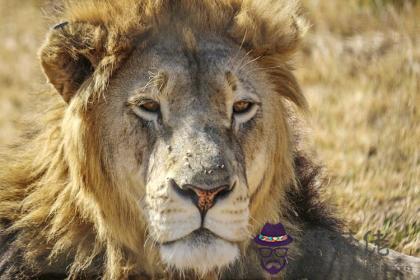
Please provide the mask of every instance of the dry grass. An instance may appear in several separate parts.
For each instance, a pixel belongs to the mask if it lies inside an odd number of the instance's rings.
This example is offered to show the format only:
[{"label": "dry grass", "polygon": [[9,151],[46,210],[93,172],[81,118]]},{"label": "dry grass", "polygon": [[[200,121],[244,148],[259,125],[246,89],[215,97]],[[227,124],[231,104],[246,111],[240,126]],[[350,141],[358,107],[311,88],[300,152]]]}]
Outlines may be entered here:
[{"label": "dry grass", "polygon": [[[359,239],[370,230],[385,233],[390,247],[411,255],[420,255],[420,53],[420,3],[406,1],[406,6],[399,1],[349,1],[307,0],[304,5],[313,25],[300,60],[298,75],[308,97],[312,113],[314,141],[320,157],[332,178],[328,193],[337,203],[340,210]],[[393,6],[385,2],[395,2]]]},{"label": "dry grass", "polygon": [[[377,0],[305,0],[305,12],[313,24],[298,62],[299,68],[297,74],[309,99],[312,113],[314,144],[332,179],[327,194],[336,203],[351,229],[360,240],[366,232],[380,230],[387,235],[389,247],[408,254],[419,256],[420,252],[420,59],[420,5],[417,1]],[[27,0],[18,1],[0,0],[0,35],[2,39],[0,46],[0,146],[12,142],[17,133],[14,120],[27,111],[33,93],[39,91],[43,80],[35,55],[46,28],[42,18],[40,6],[43,1]]]}]

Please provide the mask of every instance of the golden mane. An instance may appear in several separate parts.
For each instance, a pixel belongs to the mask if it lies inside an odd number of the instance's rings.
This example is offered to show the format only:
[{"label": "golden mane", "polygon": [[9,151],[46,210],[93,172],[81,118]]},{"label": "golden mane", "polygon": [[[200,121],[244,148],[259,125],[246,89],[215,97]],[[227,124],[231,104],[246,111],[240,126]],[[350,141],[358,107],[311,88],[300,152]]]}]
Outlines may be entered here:
[{"label": "golden mane", "polygon": [[[67,56],[77,57],[77,51],[87,55],[93,64],[97,64],[95,74],[96,78],[88,91],[93,94],[100,94],[105,88],[110,77],[130,52],[134,46],[145,45],[149,36],[158,35],[169,29],[175,29],[180,35],[185,26],[192,27],[198,33],[216,34],[232,39],[243,48],[249,51],[250,55],[259,58],[261,64],[275,76],[283,76],[292,83],[278,91],[300,106],[305,108],[306,102],[293,77],[284,73],[289,71],[288,61],[297,49],[307,29],[307,23],[300,14],[298,0],[280,1],[266,0],[262,1],[244,0],[180,0],[176,1],[160,0],[125,0],[117,1],[83,0],[81,1],[66,1],[57,16],[57,21],[89,24],[88,28],[75,28],[67,34],[68,38],[60,36],[51,36],[46,43],[50,47],[42,49],[41,56],[45,57],[43,65],[47,72],[49,59],[53,61],[58,59],[55,51],[60,48],[65,49]],[[96,51],[96,57],[89,57],[92,51]],[[91,29],[97,27],[94,31],[79,29]],[[48,59],[50,52],[54,55]],[[58,71],[54,68],[50,71]]]},{"label": "golden mane", "polygon": [[[59,263],[63,261],[58,257],[64,254],[71,260],[69,270],[70,278],[75,278],[95,266],[98,271],[103,271],[104,279],[121,279],[136,271],[135,264],[141,262],[147,274],[154,275],[157,258],[157,252],[150,248],[141,259],[129,251],[139,243],[147,243],[147,233],[135,235],[125,230],[123,222],[137,224],[146,230],[145,222],[138,217],[132,217],[130,209],[135,206],[126,193],[110,186],[112,171],[105,169],[99,156],[100,140],[90,136],[88,132],[95,128],[94,120],[84,114],[105,92],[109,79],[127,57],[133,48],[139,45],[139,39],[157,34],[169,26],[193,26],[197,30],[219,34],[233,40],[256,57],[261,57],[260,63],[272,79],[279,92],[302,108],[306,108],[306,101],[290,71],[289,60],[298,47],[306,28],[305,21],[300,17],[297,1],[207,0],[127,0],[115,1],[85,0],[87,1],[66,1],[59,15],[60,19],[76,24],[69,32],[66,40],[53,29],[40,53],[45,71],[57,73],[57,81],[65,83],[66,78],[55,65],[57,60],[77,57],[77,53],[82,51],[95,66],[93,76],[85,82],[79,92],[83,97],[67,105],[57,97],[51,97],[52,102],[51,109],[44,115],[41,127],[27,134],[20,144],[10,150],[0,163],[0,221],[3,234],[14,236],[15,242],[26,248],[21,257],[36,267],[39,257],[47,256],[52,263]],[[84,37],[76,34],[77,24],[93,26],[88,28],[94,35]],[[102,221],[105,215],[111,227]],[[288,164],[293,169],[293,161]],[[273,209],[279,205],[276,201]]]}]

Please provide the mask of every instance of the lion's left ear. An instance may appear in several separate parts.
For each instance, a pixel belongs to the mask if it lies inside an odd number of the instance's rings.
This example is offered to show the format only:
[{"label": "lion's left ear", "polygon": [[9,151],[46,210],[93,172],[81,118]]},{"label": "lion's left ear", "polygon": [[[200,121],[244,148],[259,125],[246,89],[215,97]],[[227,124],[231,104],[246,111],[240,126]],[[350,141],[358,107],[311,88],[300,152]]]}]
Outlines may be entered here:
[{"label": "lion's left ear", "polygon": [[89,78],[93,73],[98,64],[105,54],[105,45],[107,34],[105,28],[101,26],[97,26],[87,23],[72,23],[64,22],[54,27],[48,34],[47,39],[40,51],[40,59],[45,74],[50,82],[56,89],[67,103],[71,100],[85,80]]},{"label": "lion's left ear", "polygon": [[300,10],[299,2],[295,0],[280,1],[276,0],[244,0],[238,9],[232,25],[229,31],[230,35],[239,43],[244,44],[250,49],[254,50],[262,55],[270,55],[270,54],[287,56],[296,51],[302,39],[308,28],[307,22],[300,14]]},{"label": "lion's left ear", "polygon": [[307,102],[294,76],[291,71],[290,61],[296,51],[297,51],[308,28],[308,24],[300,12],[299,2],[295,0],[279,1],[281,0],[243,0],[237,10],[230,29],[228,31],[231,37],[239,44],[243,45],[245,49],[250,50],[252,54],[258,61],[269,75],[278,92],[301,108],[307,109]]}]

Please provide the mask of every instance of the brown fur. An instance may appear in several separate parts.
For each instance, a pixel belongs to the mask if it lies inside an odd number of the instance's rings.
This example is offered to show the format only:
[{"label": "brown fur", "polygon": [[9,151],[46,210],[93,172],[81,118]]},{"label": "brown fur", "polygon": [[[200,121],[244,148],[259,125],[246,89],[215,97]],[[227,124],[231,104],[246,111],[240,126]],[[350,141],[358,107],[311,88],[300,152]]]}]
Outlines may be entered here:
[{"label": "brown fur", "polygon": [[[16,248],[20,248],[15,260],[22,258],[24,263],[33,265],[29,273],[37,273],[39,266],[39,258],[47,256],[52,263],[64,262],[70,264],[68,275],[73,279],[92,272],[102,274],[105,279],[123,279],[129,276],[146,274],[151,277],[162,273],[153,262],[158,261],[157,251],[147,245],[143,255],[134,254],[137,244],[145,244],[148,233],[133,232],[124,228],[127,223],[146,229],[145,221],[132,215],[132,209],[136,207],[129,194],[109,184],[115,179],[100,156],[101,140],[90,135],[89,131],[95,130],[95,119],[88,113],[105,93],[109,80],[129,55],[135,46],[146,45],[151,37],[173,27],[185,37],[186,44],[192,50],[195,45],[193,35],[184,26],[193,26],[195,32],[207,32],[228,38],[246,50],[255,58],[259,58],[260,71],[264,71],[271,79],[278,92],[302,108],[306,107],[306,102],[292,74],[288,62],[298,46],[306,27],[294,1],[208,0],[167,1],[163,0],[133,0],[107,1],[67,1],[60,17],[69,22],[52,30],[40,53],[42,65],[49,80],[69,105],[52,98],[53,105],[45,116],[41,128],[33,132],[2,159],[0,170],[0,215],[4,236],[13,236],[11,243]],[[252,199],[251,212],[255,214],[254,232],[269,216],[273,221],[283,214],[289,227],[298,229],[300,223],[322,224],[323,206],[314,202],[317,194],[311,179],[319,173],[310,164],[292,154],[286,159],[279,154],[264,183],[271,184],[276,181],[293,185],[285,196],[280,189],[263,189]],[[284,178],[275,172],[281,168],[289,176]],[[258,209],[266,208],[264,216],[257,216]],[[76,92],[80,94],[80,98],[69,101]],[[297,213],[303,219],[296,218],[292,213]],[[288,131],[287,127],[280,127],[280,131]],[[284,119],[289,117],[283,112]],[[69,258],[62,261],[62,256]],[[295,178],[294,164],[297,172]]]}]

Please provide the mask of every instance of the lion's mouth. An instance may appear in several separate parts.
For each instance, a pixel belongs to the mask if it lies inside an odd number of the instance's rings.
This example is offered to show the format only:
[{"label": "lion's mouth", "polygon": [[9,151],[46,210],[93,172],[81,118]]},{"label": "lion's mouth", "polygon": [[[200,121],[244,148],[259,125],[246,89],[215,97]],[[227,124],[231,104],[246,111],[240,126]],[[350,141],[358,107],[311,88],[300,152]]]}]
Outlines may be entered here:
[{"label": "lion's mouth", "polygon": [[160,247],[160,252],[163,262],[170,266],[174,267],[180,270],[191,269],[203,274],[211,270],[228,265],[236,260],[239,256],[239,249],[238,244],[236,244],[219,237],[208,229],[200,228],[179,239],[168,242],[162,243]]},{"label": "lion's mouth", "polygon": [[232,242],[228,240],[227,240],[211,231],[209,229],[203,228],[198,228],[187,235],[177,239],[161,243],[161,245],[165,246],[166,245],[170,245],[180,241],[185,241],[189,242],[192,246],[197,245],[208,244],[215,240],[216,239],[221,239],[227,242]]}]

